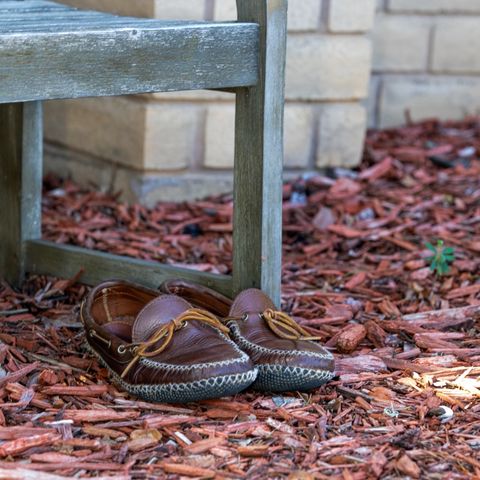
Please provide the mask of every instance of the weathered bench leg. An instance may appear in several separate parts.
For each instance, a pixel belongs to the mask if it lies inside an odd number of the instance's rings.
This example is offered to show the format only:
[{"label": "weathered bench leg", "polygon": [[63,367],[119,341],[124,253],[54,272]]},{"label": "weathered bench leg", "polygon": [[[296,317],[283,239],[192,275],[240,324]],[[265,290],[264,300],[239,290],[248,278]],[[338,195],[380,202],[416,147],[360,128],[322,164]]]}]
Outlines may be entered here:
[{"label": "weathered bench leg", "polygon": [[248,287],[261,288],[272,297],[277,305],[280,301],[281,261],[283,130],[284,79],[287,0],[237,0],[238,20],[243,21],[252,21],[260,24],[259,82],[255,87],[238,90],[236,95],[235,160],[234,176],[233,285],[234,294]]},{"label": "weathered bench leg", "polygon": [[40,102],[29,102],[26,103],[0,104],[0,277],[5,279],[12,284],[17,285],[22,281],[25,269],[25,240],[40,238],[41,232],[42,125],[42,111]]}]

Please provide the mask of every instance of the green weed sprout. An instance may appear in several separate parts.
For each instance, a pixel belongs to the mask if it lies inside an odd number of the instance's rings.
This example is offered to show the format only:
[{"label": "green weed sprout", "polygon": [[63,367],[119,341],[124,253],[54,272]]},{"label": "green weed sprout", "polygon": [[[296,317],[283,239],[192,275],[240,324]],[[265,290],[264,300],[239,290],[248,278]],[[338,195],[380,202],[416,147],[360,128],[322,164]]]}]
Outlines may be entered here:
[{"label": "green weed sprout", "polygon": [[455,253],[453,247],[444,247],[444,243],[443,240],[437,240],[437,244],[435,248],[435,246],[428,242],[425,243],[426,247],[434,254],[426,259],[430,264],[430,270],[435,272],[440,276],[447,274],[449,270],[449,264],[455,260]]}]

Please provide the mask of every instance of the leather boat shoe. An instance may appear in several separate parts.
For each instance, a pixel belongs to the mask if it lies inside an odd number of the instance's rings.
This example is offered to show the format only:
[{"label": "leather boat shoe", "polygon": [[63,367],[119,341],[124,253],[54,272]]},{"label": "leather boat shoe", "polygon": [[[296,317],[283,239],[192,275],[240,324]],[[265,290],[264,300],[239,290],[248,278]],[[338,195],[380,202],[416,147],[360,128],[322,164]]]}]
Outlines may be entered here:
[{"label": "leather boat shoe", "polygon": [[158,291],[119,281],[112,281],[101,284],[90,291],[80,309],[80,316],[86,330],[87,344],[100,361],[108,370],[116,383],[130,393],[149,401],[172,402],[190,402],[236,394],[249,386],[256,379],[257,371],[250,359],[228,336],[228,329],[210,312],[191,306],[187,301],[174,295],[159,295]]},{"label": "leather boat shoe", "polygon": [[248,354],[258,369],[258,376],[252,387],[258,390],[275,392],[297,390],[311,390],[331,380],[335,374],[334,356],[317,342],[318,338],[312,336],[285,313],[277,310],[269,297],[260,290],[251,288],[242,292],[233,301],[209,288],[181,280],[171,280],[162,284],[160,290],[166,293],[179,295],[198,307],[205,308],[221,318],[225,325],[229,327],[232,338],[243,351]]}]

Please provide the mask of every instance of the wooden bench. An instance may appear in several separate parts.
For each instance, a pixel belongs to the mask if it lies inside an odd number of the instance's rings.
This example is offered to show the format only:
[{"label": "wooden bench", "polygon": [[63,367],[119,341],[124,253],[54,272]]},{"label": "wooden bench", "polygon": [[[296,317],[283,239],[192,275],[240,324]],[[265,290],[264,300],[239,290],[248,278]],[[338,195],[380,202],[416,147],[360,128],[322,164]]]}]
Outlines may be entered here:
[{"label": "wooden bench", "polygon": [[[91,285],[109,278],[121,278],[156,287],[167,278],[178,277],[201,282],[229,295],[251,286],[262,288],[278,302],[280,294],[281,261],[282,137],[287,0],[237,0],[238,22],[167,21],[121,17],[98,12],[79,10],[45,0],[0,0],[0,276],[13,284],[20,284],[26,272],[69,277],[84,268],[81,281]],[[234,192],[233,277],[203,273],[41,240],[42,134],[42,100],[90,97],[193,89],[225,89],[236,93]]]}]

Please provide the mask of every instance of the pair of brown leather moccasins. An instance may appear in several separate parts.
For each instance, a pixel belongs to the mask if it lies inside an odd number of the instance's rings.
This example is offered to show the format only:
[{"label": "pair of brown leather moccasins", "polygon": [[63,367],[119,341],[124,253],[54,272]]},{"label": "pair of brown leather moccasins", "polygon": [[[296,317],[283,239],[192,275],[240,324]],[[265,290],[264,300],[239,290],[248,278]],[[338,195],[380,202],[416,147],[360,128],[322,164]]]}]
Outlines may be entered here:
[{"label": "pair of brown leather moccasins", "polygon": [[109,371],[116,383],[130,393],[150,401],[173,402],[189,402],[235,394],[250,386],[258,390],[273,391],[309,390],[327,382],[334,376],[334,362],[332,354],[324,348],[289,316],[277,310],[271,300],[261,290],[249,289],[239,294],[234,301],[206,287],[179,280],[165,282],[158,291],[119,281],[106,282],[91,290],[81,307],[80,314],[86,330],[86,336],[89,347]]}]

